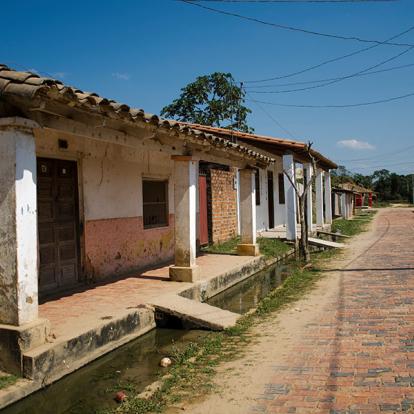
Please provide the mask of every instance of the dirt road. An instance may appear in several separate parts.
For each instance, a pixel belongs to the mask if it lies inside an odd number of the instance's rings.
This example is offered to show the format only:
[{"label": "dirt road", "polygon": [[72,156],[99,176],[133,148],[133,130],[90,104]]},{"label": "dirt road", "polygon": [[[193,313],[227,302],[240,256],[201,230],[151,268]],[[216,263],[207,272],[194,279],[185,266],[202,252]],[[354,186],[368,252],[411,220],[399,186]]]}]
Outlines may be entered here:
[{"label": "dirt road", "polygon": [[[256,328],[257,339],[248,348],[245,357],[222,365],[216,378],[215,392],[204,399],[184,406],[184,412],[195,414],[290,413],[320,413],[345,414],[411,411],[414,407],[414,217],[412,209],[385,209],[378,214],[371,225],[371,230],[356,237],[342,258],[331,263],[327,275],[310,294]],[[183,412],[183,409],[170,408],[167,413]]]}]

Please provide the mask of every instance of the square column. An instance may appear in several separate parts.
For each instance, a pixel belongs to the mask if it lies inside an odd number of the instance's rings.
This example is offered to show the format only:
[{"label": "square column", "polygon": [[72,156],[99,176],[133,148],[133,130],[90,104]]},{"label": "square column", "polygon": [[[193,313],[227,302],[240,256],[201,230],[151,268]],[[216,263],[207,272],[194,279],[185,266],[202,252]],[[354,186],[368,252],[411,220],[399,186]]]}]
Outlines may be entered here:
[{"label": "square column", "polygon": [[345,219],[347,219],[347,198],[346,193],[342,193],[340,197],[341,209],[341,217]]},{"label": "square column", "polygon": [[191,156],[172,156],[174,163],[174,179],[175,245],[175,264],[169,268],[170,279],[177,281],[193,282],[199,278],[199,268],[196,264],[196,233],[197,225],[196,220],[198,169],[198,161],[193,160]]},{"label": "square column", "polygon": [[[308,232],[311,232],[313,229],[313,187],[311,183],[308,188],[308,191],[306,195],[307,207],[307,220]],[[305,167],[306,177],[306,182],[308,183],[312,178],[313,172],[313,168],[311,163],[309,163],[304,166]]]},{"label": "square column", "polygon": [[297,198],[296,191],[291,182],[295,183],[295,166],[294,159],[292,154],[283,155],[283,162],[284,182],[285,194],[286,228],[286,236],[287,240],[296,240],[297,236]]},{"label": "square column", "polygon": [[256,212],[255,189],[255,170],[251,169],[243,169],[239,171],[240,185],[239,193],[240,195],[240,228],[241,242],[237,247],[237,254],[244,256],[255,256],[259,255],[259,249],[256,243]]},{"label": "square column", "polygon": [[318,168],[316,175],[316,180],[315,184],[316,190],[316,212],[317,226],[323,226],[324,224],[324,209],[323,188],[323,171],[319,169]]},{"label": "square column", "polygon": [[22,353],[45,342],[49,329],[48,321],[38,319],[38,255],[37,232],[37,192],[36,157],[35,144],[32,129],[38,125],[32,121],[19,118],[2,118],[0,122],[0,281],[0,369],[17,374],[22,374],[21,357]]},{"label": "square column", "polygon": [[325,220],[326,224],[332,224],[332,206],[331,185],[331,178],[330,171],[325,171],[325,186],[324,190],[325,194]]}]

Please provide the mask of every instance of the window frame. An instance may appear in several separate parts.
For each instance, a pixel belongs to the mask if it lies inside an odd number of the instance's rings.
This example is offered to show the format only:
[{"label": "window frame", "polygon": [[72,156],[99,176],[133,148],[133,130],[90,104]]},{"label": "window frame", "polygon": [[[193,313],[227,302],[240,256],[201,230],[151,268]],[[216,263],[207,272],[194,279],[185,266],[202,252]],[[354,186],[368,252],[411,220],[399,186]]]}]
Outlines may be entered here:
[{"label": "window frame", "polygon": [[[154,229],[159,228],[169,227],[170,223],[169,222],[169,178],[157,177],[152,177],[144,176],[141,181],[142,189],[141,187],[142,201],[142,212],[143,230],[150,230]],[[144,197],[144,182],[151,182],[164,183],[165,191],[165,202],[145,202]],[[155,204],[159,205],[161,204],[165,205],[165,223],[149,224],[145,225],[145,206],[151,205],[155,205]]]}]

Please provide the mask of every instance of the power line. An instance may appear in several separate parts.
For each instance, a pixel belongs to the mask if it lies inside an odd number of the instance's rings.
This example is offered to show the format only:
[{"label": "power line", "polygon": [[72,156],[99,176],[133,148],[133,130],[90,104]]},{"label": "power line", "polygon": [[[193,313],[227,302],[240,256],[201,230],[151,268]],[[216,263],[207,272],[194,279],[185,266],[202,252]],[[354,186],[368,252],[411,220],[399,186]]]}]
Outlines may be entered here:
[{"label": "power line", "polygon": [[373,49],[381,45],[389,44],[386,43],[397,38],[413,30],[413,25],[406,30],[391,37],[385,40],[381,44],[377,44],[361,49],[357,50],[353,52],[323,61],[319,63],[295,72],[292,72],[288,74],[273,77],[269,78],[254,80],[245,80],[244,83],[260,83],[288,78],[299,75],[318,68],[356,55]]},{"label": "power line", "polygon": [[338,78],[334,80],[323,83],[319,85],[315,85],[307,87],[292,89],[288,90],[274,91],[250,91],[251,93],[260,94],[275,94],[295,92],[308,90],[315,89],[327,86],[355,77],[359,76],[371,70],[381,66],[394,60],[411,51],[414,47],[414,46],[391,57],[374,65],[349,75]]},{"label": "power line", "polygon": [[289,3],[347,3],[376,3],[393,2],[397,2],[401,0],[191,0],[197,2],[208,2],[215,3],[213,2],[222,3]]},{"label": "power line", "polygon": [[[296,139],[292,133],[286,128],[273,116],[259,103],[257,102],[255,102],[255,104],[261,111],[267,115],[269,119],[271,119],[278,127],[284,131],[294,140]],[[248,97],[249,95],[249,94],[246,90],[245,92]]]},{"label": "power line", "polygon": [[354,167],[352,168],[356,169],[369,169],[380,168],[396,166],[405,165],[413,165],[414,167],[414,161],[405,161],[407,162],[394,163],[390,163],[392,164],[387,163],[379,165],[373,166]]},{"label": "power line", "polygon": [[388,42],[383,42],[375,40],[361,38],[356,36],[345,36],[328,33],[319,32],[296,27],[269,22],[263,20],[248,16],[240,15],[240,14],[217,9],[197,3],[192,0],[178,0],[178,1],[220,14],[226,15],[253,22],[268,26],[291,31],[299,32],[316,36],[339,39],[342,40],[349,40],[361,42],[366,43],[383,44],[395,46],[400,46],[409,47],[414,46],[413,44],[408,44]]},{"label": "power line", "polygon": [[366,161],[375,160],[391,156],[392,155],[394,155],[399,154],[408,150],[414,148],[414,145],[410,145],[410,146],[403,148],[394,152],[389,153],[366,158],[354,159],[343,160],[339,159],[338,161],[345,162],[351,162]]},{"label": "power line", "polygon": [[[252,89],[253,88],[261,88],[280,87],[300,85],[310,84],[315,83],[320,83],[340,79],[344,77],[336,77],[334,78],[329,78],[314,80],[302,81],[296,82],[292,82],[281,84],[260,85],[250,86],[245,86],[244,88]],[[414,62],[409,64],[401,65],[375,71],[371,71],[354,76],[367,76],[376,74],[386,72],[402,69],[409,67],[414,67]]]},{"label": "power line", "polygon": [[390,102],[403,99],[414,96],[414,92],[411,92],[404,95],[397,96],[383,99],[374,101],[371,101],[353,104],[324,105],[316,105],[294,104],[287,104],[270,102],[254,100],[249,101],[274,106],[286,107],[305,108],[342,108],[357,107],[366,106],[384,103]]}]

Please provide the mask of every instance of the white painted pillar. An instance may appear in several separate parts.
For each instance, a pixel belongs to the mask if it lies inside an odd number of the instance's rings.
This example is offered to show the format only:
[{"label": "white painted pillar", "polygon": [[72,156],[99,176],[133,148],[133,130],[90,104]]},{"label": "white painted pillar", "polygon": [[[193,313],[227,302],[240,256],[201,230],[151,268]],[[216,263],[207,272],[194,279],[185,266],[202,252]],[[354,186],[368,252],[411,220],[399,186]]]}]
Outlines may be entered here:
[{"label": "white painted pillar", "polygon": [[[285,198],[286,220],[286,236],[288,240],[296,240],[297,236],[297,199],[295,189],[292,184],[292,182],[295,183],[295,164],[293,159],[293,155],[287,154],[283,156],[283,170],[284,176]],[[287,176],[287,174],[290,178],[290,181]]]},{"label": "white painted pillar", "polygon": [[237,194],[236,194],[237,214],[237,235],[240,235],[241,233],[241,225],[240,206],[240,169],[237,168],[236,171],[236,190]]},{"label": "white painted pillar", "polygon": [[[307,220],[308,232],[312,232],[313,222],[313,186],[311,183],[308,187],[308,188],[306,196],[307,206]],[[312,179],[313,169],[311,162],[304,165],[306,176],[306,181],[307,183]]]},{"label": "white painted pillar", "polygon": [[340,197],[341,209],[341,214],[342,218],[347,219],[347,206],[346,193],[342,193]]},{"label": "white painted pillar", "polygon": [[0,122],[0,324],[19,326],[35,321],[38,317],[38,280],[37,259],[38,255],[37,232],[36,158],[35,143],[31,128],[36,124],[31,121],[18,118],[2,118]]},{"label": "white painted pillar", "polygon": [[174,163],[174,197],[175,217],[174,221],[175,225],[175,265],[171,266],[169,271],[171,279],[177,281],[193,282],[199,278],[199,269],[196,265],[196,220],[197,192],[198,178],[197,174],[198,170],[198,162],[190,156],[172,156]]},{"label": "white painted pillar", "polygon": [[330,171],[325,171],[325,186],[324,190],[325,194],[325,220],[326,224],[332,224],[332,206],[331,185],[331,178]]},{"label": "white painted pillar", "polygon": [[316,175],[315,187],[316,193],[316,212],[317,226],[323,226],[324,224],[324,214],[323,193],[323,171],[319,169],[318,168]]},{"label": "white painted pillar", "polygon": [[239,255],[248,256],[255,256],[259,254],[258,246],[256,243],[256,211],[255,188],[255,170],[251,169],[243,169],[239,171],[240,183],[240,188],[239,192],[240,196],[240,230],[241,242],[237,247],[237,251]]}]

